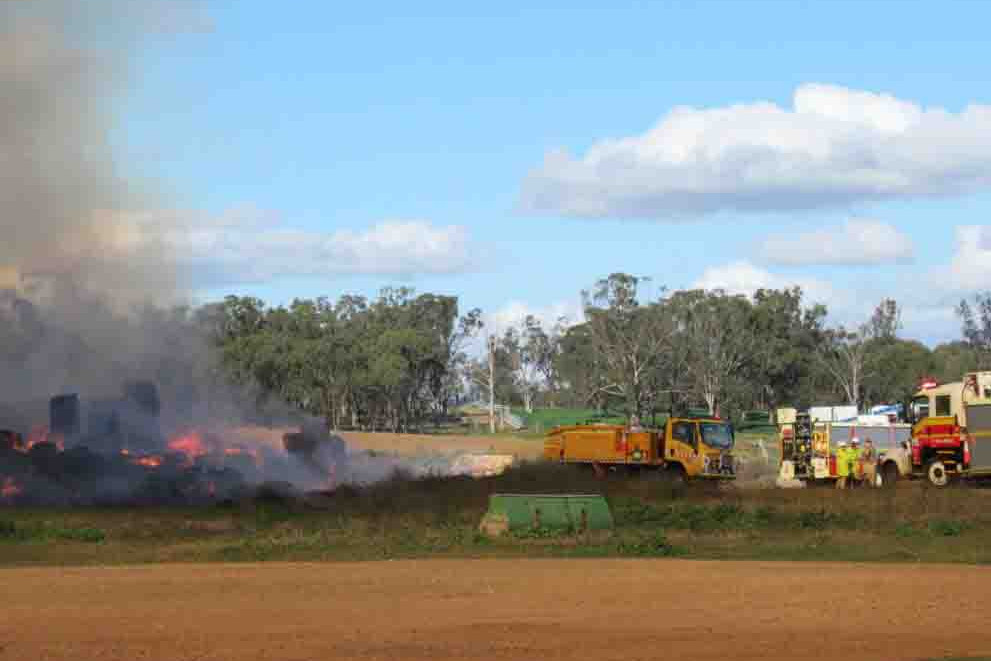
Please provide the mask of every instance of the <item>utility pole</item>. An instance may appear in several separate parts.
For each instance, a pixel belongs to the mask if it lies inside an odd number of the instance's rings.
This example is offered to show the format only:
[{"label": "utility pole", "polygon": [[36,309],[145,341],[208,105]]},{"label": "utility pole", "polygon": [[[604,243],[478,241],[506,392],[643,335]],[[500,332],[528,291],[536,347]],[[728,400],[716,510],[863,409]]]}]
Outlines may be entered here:
[{"label": "utility pole", "polygon": [[488,362],[489,410],[489,421],[490,433],[494,434],[496,430],[495,419],[495,375],[496,339],[494,335],[490,335],[487,339],[488,349]]}]

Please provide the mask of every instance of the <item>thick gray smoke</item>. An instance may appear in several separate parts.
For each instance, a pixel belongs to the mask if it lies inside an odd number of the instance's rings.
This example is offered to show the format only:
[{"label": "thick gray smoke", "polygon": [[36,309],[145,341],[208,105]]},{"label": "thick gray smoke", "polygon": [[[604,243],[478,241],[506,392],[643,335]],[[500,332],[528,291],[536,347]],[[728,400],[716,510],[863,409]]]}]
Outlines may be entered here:
[{"label": "thick gray smoke", "polygon": [[[148,39],[204,26],[198,4],[182,1],[41,0],[0,3],[0,348],[0,427],[18,428],[47,420],[47,398],[64,393],[78,393],[84,403],[120,397],[124,383],[142,379],[157,384],[161,398],[161,421],[166,430],[190,424],[237,422],[251,395],[224,387],[217,373],[214,351],[187,318],[171,307],[186,297],[187,283],[169,246],[174,244],[178,225],[156,226],[147,221],[149,209],[169,208],[167,202],[152,195],[154,183],[137,179],[128,163],[119,161],[112,144],[112,133],[121,117],[134,56]],[[151,213],[152,217],[179,224],[172,215]]]},{"label": "thick gray smoke", "polygon": [[0,322],[2,326],[0,402],[28,402],[63,391],[79,391],[96,398],[120,393],[121,381],[137,377],[156,378],[169,357],[205,351],[169,317],[150,308],[175,302],[185,288],[172,256],[155,234],[168,229],[129,224],[129,211],[155,203],[146,192],[154,187],[129,177],[127,163],[116,162],[110,139],[127,87],[132,53],[165,15],[159,3],[38,0],[0,3],[0,182]]},{"label": "thick gray smoke", "polygon": [[[66,389],[119,390],[118,373],[121,365],[136,365],[158,339],[134,332],[133,321],[121,315],[137,302],[170,298],[177,293],[176,278],[168,253],[146,249],[133,250],[135,231],[117,220],[121,210],[141,202],[113,158],[110,141],[115,104],[120,104],[131,50],[141,26],[135,14],[118,13],[121,2],[47,2],[0,2],[0,181],[0,288],[6,290],[0,304],[4,327],[4,377],[0,382],[0,399],[6,402],[26,402]],[[97,29],[99,25],[117,25],[114,35]],[[143,245],[154,244],[154,239],[140,238]]]},{"label": "thick gray smoke", "polygon": [[[114,301],[140,299],[154,293],[174,293],[176,274],[170,269],[171,257],[161,252],[152,235],[139,236],[120,219],[122,210],[142,205],[138,182],[126,180],[126,169],[115,162],[110,143],[111,133],[126,85],[130,55],[144,26],[134,13],[121,12],[122,2],[51,2],[43,0],[39,2],[0,2],[0,160],[0,268],[8,286],[50,286],[53,277],[72,282],[74,288],[98,292]],[[113,33],[97,29],[99,25],[116,25]]]},{"label": "thick gray smoke", "polygon": [[[319,488],[342,478],[363,482],[382,478],[401,463],[357,457],[346,476],[333,474],[342,451],[339,441],[327,439],[318,422],[292,416],[280,403],[260,403],[258,393],[226,385],[206,332],[210,323],[197,323],[173,304],[184,299],[188,284],[168,246],[183,245],[180,220],[167,213],[147,213],[170,205],[148,194],[155,186],[135,179],[127,163],[117,161],[111,135],[120,117],[134,52],[150,34],[203,27],[195,5],[185,1],[153,2],[149,0],[0,1],[0,502],[93,502],[108,498],[172,498],[177,488],[187,497],[213,497],[215,490],[234,490],[242,483],[227,471],[234,463],[247,482],[279,480],[304,488]],[[24,442],[31,429],[50,420],[49,397],[77,393],[80,406],[80,430],[65,434],[52,430],[65,444]],[[293,424],[308,428],[300,451],[283,449],[278,436],[260,441],[250,433],[250,423]],[[186,459],[168,459],[177,437]],[[148,223],[148,218],[175,223],[165,227]]]}]

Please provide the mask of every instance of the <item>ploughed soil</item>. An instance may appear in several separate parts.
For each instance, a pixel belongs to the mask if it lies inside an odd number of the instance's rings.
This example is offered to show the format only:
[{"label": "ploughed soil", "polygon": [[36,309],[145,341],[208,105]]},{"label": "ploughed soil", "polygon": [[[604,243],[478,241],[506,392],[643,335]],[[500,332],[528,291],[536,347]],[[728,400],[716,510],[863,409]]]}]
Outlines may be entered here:
[{"label": "ploughed soil", "polygon": [[374,659],[509,659],[527,661],[550,659],[623,660],[825,659],[876,661],[991,657],[991,620],[988,611],[991,571],[976,566],[713,562],[674,560],[431,560],[348,564],[219,564],[57,569],[0,569],[4,605],[0,620],[0,660],[29,659],[207,661]]}]

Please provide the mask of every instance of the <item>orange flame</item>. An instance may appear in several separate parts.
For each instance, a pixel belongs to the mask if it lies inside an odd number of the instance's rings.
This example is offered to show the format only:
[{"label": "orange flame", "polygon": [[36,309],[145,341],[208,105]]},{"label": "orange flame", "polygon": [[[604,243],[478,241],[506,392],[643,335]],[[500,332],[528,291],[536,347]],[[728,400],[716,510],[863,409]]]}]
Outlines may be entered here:
[{"label": "orange flame", "polygon": [[0,488],[0,498],[7,499],[12,498],[22,493],[22,489],[12,477],[5,477]]},{"label": "orange flame", "polygon": [[167,443],[169,450],[180,453],[185,455],[188,462],[190,463],[197,458],[209,454],[200,434],[196,431],[192,431],[184,435],[173,438]]},{"label": "orange flame", "polygon": [[162,463],[163,459],[161,455],[134,455],[127,449],[125,448],[120,450],[120,454],[129,461],[134,464],[152,468],[159,467]]},{"label": "orange flame", "polygon": [[59,451],[64,451],[64,437],[60,434],[51,434],[47,425],[40,425],[33,428],[19,449],[26,452],[36,445],[43,442],[49,442],[54,443]]}]

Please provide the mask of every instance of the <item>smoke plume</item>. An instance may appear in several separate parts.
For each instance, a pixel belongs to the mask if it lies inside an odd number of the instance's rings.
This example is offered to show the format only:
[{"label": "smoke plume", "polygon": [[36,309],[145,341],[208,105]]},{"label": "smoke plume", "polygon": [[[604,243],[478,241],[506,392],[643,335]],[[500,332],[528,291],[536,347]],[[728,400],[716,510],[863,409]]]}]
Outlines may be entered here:
[{"label": "smoke plume", "polygon": [[28,401],[64,390],[85,390],[93,396],[119,392],[121,379],[156,366],[183,336],[167,318],[148,314],[150,307],[181,298],[184,288],[164,242],[156,240],[156,228],[128,225],[124,211],[148,204],[151,185],[129,178],[127,163],[117,163],[110,139],[127,89],[132,55],[153,27],[162,23],[164,5],[158,3],[41,1],[0,3],[0,195],[0,320],[3,324],[0,401]]},{"label": "smoke plume", "polygon": [[[174,304],[187,297],[184,273],[170,247],[185,245],[181,219],[145,211],[169,207],[149,194],[156,186],[136,178],[128,163],[118,161],[112,139],[127,90],[132,57],[149,35],[205,27],[193,3],[99,0],[0,2],[0,362],[0,502],[70,503],[199,500],[234,494],[246,483],[282,481],[300,488],[324,488],[345,480],[361,482],[382,478],[403,463],[356,456],[348,468],[343,441],[330,436],[320,422],[292,416],[282,404],[263,401],[262,393],[227,385],[208,334],[223,320],[195,316]],[[250,424],[291,424],[288,434]]]}]

